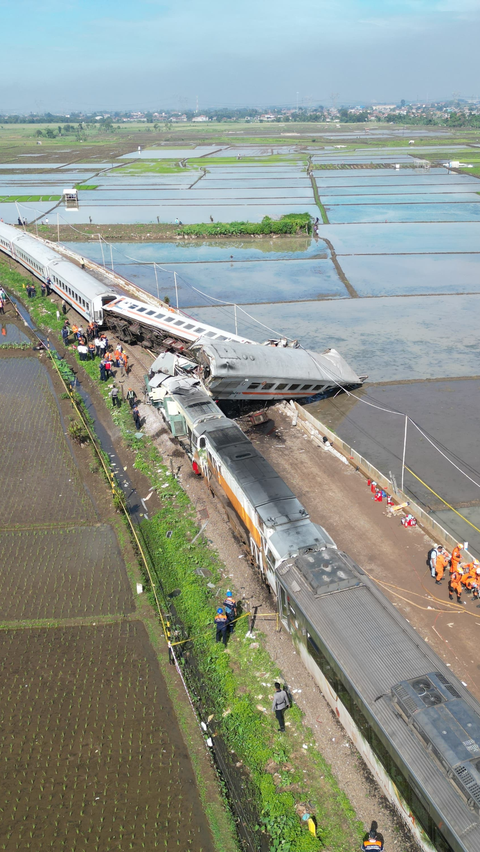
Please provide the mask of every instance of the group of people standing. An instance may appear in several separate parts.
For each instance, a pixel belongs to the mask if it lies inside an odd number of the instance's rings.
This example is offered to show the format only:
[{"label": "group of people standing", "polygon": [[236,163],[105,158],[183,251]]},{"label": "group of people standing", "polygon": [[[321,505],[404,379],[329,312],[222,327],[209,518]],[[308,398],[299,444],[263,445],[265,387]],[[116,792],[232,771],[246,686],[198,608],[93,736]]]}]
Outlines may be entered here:
[{"label": "group of people standing", "polygon": [[448,581],[449,599],[453,600],[454,593],[456,595],[457,603],[461,603],[462,590],[472,594],[472,598],[478,599],[480,592],[480,562],[474,558],[471,562],[461,563],[462,557],[461,552],[466,546],[459,542],[453,549],[451,555],[442,545],[434,545],[429,552],[427,560],[431,574],[437,585],[442,584],[447,566],[449,570]]}]

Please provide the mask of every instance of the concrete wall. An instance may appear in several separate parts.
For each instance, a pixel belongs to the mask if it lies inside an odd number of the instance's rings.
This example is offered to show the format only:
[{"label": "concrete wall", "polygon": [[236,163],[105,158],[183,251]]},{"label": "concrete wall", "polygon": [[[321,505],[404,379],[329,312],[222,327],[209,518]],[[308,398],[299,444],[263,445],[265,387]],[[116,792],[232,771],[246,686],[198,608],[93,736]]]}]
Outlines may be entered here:
[{"label": "concrete wall", "polygon": [[[326,436],[335,450],[353,466],[358,469],[368,478],[373,480],[399,503],[409,502],[408,512],[416,518],[417,522],[427,534],[431,536],[432,542],[446,546],[450,552],[458,542],[458,538],[454,538],[433,518],[420,506],[399,489],[395,491],[394,484],[388,478],[320,421],[303,408],[297,403],[293,401],[287,404],[297,413],[297,424],[319,445],[323,444],[322,437]],[[464,551],[465,557],[468,561],[472,561],[473,557],[468,551]]]}]

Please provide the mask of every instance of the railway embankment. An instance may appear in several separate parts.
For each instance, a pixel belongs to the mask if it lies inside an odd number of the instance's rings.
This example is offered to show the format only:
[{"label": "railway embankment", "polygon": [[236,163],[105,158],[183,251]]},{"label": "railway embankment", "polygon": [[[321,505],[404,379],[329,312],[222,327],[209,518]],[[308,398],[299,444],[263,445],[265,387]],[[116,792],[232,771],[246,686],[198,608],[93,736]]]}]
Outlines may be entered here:
[{"label": "railway embankment", "polygon": [[[162,429],[157,413],[145,408],[145,417],[155,416],[154,422],[137,435],[127,406],[112,410],[108,387],[98,384],[98,366],[93,362],[77,365],[72,351],[66,356],[80,376],[83,370],[89,374],[96,396],[101,393],[110,412],[113,430],[121,434],[131,465],[148,478],[150,484],[144,496],[147,511],[141,527],[148,563],[143,582],[152,603],[160,586],[165,596],[180,670],[189,685],[189,691],[202,720],[210,719],[208,731],[214,743],[223,742],[226,747],[215,754],[220,763],[234,752],[236,763],[227,765],[234,796],[236,788],[244,808],[244,820],[248,822],[249,812],[259,814],[263,831],[272,837],[272,842],[290,842],[297,850],[316,850],[323,846],[335,852],[346,852],[358,845],[362,829],[353,809],[318,747],[314,733],[306,723],[293,690],[294,706],[289,715],[286,737],[275,732],[274,718],[270,708],[274,680],[290,681],[283,672],[281,659],[276,662],[265,650],[263,636],[266,625],[277,627],[272,603],[258,613],[254,637],[249,634],[249,614],[257,604],[258,590],[255,581],[248,590],[240,584],[237,593],[242,602],[242,616],[226,653],[213,642],[213,614],[228,586],[233,585],[231,555],[224,561],[212,545],[213,539],[198,534],[203,522],[189,497],[190,481],[178,476],[178,467],[184,460],[175,448],[168,459],[159,452],[158,434]],[[28,302],[28,309],[54,340],[63,322],[54,299],[37,298]],[[310,835],[301,817],[308,812],[315,814],[318,825],[318,838]],[[24,277],[12,272],[9,283],[21,293]],[[238,544],[234,544],[236,562],[241,555]],[[151,510],[156,499],[160,510]],[[157,434],[157,441],[147,433]],[[365,814],[365,824],[372,816]]]}]

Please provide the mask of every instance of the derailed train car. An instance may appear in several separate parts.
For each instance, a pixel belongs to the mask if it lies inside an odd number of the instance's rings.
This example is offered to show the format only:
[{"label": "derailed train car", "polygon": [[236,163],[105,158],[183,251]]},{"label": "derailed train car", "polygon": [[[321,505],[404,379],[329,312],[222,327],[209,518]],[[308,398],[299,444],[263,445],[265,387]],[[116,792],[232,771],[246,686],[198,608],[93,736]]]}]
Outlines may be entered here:
[{"label": "derailed train car", "polygon": [[228,514],[250,548],[252,560],[276,597],[282,624],[289,632],[301,657],[389,800],[396,807],[426,852],[477,852],[480,847],[480,705],[348,555],[339,551],[326,531],[312,522],[302,504],[236,425],[225,417],[195,378],[166,377],[162,383],[164,418],[190,456],[195,472],[202,474],[223,502]]},{"label": "derailed train car", "polygon": [[235,341],[210,341],[201,338],[193,347],[200,363],[200,375],[205,385],[215,399],[241,400],[255,403],[260,400],[298,399],[322,394],[333,388],[350,388],[360,386],[365,378],[357,375],[336,349],[329,349],[320,354],[298,347],[282,346],[280,341],[269,341],[267,345],[254,346]]}]

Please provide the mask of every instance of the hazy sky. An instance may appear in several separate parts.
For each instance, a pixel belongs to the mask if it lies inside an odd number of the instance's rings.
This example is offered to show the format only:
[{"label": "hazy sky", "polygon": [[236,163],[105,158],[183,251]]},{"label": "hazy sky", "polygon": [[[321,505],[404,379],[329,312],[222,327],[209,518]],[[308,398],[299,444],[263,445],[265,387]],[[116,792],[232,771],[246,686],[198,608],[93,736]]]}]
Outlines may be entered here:
[{"label": "hazy sky", "polygon": [[0,19],[2,23],[2,51],[0,61],[0,111],[56,111],[149,108],[194,108],[197,96],[200,110],[212,106],[287,105],[300,104],[364,103],[450,98],[454,92],[466,97],[480,95],[479,62],[480,0],[235,0],[53,0],[0,0]]}]

